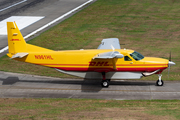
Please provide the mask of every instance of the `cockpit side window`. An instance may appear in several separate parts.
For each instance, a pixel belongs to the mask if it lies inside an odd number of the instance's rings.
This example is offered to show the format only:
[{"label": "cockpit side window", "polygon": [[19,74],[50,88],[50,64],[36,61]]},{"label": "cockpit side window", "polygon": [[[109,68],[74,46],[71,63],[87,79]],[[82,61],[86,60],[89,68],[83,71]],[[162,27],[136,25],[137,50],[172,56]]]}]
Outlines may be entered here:
[{"label": "cockpit side window", "polygon": [[133,60],[129,57],[127,56],[124,56],[124,61],[131,61]]},{"label": "cockpit side window", "polygon": [[139,53],[135,51],[129,55],[137,61],[140,60],[144,58],[144,56]]}]

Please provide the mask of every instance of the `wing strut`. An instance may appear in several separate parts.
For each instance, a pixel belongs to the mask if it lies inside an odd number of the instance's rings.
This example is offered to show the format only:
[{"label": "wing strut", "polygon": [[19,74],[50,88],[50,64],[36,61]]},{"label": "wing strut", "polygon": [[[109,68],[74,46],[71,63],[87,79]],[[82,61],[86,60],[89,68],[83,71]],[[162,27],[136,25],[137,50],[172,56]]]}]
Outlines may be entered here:
[{"label": "wing strut", "polygon": [[113,65],[113,69],[116,70],[117,70],[116,65],[116,61],[114,57],[112,60]]}]

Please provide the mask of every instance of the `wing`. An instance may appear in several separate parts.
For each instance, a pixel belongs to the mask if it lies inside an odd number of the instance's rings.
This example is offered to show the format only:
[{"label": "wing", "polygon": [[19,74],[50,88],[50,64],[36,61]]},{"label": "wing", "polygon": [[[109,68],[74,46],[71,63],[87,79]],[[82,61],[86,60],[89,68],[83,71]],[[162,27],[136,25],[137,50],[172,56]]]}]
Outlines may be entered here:
[{"label": "wing", "polygon": [[124,56],[125,55],[121,54],[117,51],[114,51],[110,52],[100,53],[93,57],[93,59],[108,59],[119,58],[123,58]]},{"label": "wing", "polygon": [[117,38],[110,38],[106,39],[103,39],[101,42],[101,43],[97,49],[112,49],[113,51],[111,52],[100,53],[93,57],[93,59],[112,59],[113,67],[115,71],[116,69],[116,62],[114,58],[123,58],[124,56],[124,55],[119,53],[118,51],[114,51],[116,49],[121,49],[120,46],[119,39]]},{"label": "wing", "polygon": [[97,49],[112,49],[112,47],[110,46],[112,46],[116,49],[121,49],[120,46],[119,39],[117,38],[106,38],[108,39],[103,39],[101,42],[101,43]]},{"label": "wing", "polygon": [[95,59],[112,59],[113,66],[114,70],[117,70],[116,65],[116,60],[113,58],[123,58],[124,56],[125,55],[121,54],[117,51],[113,51],[111,52],[107,52],[98,54],[92,58]]}]

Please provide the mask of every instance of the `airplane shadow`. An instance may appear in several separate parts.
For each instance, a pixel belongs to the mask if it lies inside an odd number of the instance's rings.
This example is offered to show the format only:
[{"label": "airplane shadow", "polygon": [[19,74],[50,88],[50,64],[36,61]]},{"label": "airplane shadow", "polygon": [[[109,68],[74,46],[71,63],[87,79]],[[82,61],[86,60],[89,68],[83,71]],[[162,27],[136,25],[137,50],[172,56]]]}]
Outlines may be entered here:
[{"label": "airplane shadow", "polygon": [[[41,83],[47,83],[58,84],[77,85],[81,85],[81,92],[92,92],[90,93],[96,92],[94,93],[101,91],[101,89],[109,89],[107,88],[102,88],[101,85],[101,80],[85,80],[87,79],[81,80],[67,80],[69,79],[65,80],[48,80],[50,81],[46,80],[19,80],[19,78],[17,77],[9,77],[5,79],[0,79],[1,82],[2,80],[2,85],[12,85],[18,82],[24,82]],[[146,86],[155,85],[155,82],[143,81],[145,82],[135,81],[111,81],[110,84],[110,86],[139,86]]]},{"label": "airplane shadow", "polygon": [[13,85],[15,83],[20,81],[18,77],[9,77],[5,79],[0,80],[3,81],[2,85]]}]

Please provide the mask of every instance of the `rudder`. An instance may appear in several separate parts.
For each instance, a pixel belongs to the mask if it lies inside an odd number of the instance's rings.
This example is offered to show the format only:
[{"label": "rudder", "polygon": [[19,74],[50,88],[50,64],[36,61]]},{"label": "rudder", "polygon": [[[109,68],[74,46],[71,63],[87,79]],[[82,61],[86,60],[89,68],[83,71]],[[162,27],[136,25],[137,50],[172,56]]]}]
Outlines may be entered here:
[{"label": "rudder", "polygon": [[23,37],[15,22],[7,22],[7,28],[8,38],[9,54],[14,55],[19,52],[26,52],[26,42]]}]

